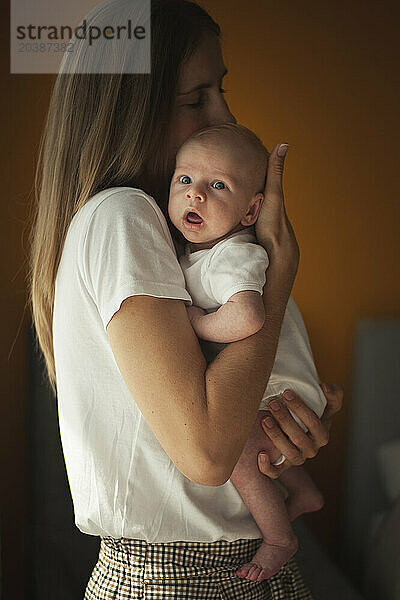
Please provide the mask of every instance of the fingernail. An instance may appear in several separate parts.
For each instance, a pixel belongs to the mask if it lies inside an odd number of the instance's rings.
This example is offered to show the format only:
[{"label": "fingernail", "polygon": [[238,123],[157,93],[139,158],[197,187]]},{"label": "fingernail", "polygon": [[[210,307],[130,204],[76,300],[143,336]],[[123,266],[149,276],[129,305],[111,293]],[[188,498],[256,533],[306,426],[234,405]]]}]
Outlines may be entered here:
[{"label": "fingernail", "polygon": [[284,395],[284,397],[290,401],[295,399],[295,395],[292,391],[288,390],[285,390]]},{"label": "fingernail", "polygon": [[322,385],[325,391],[325,392],[329,393],[333,393],[335,390],[333,385],[324,383]]},{"label": "fingernail", "polygon": [[279,402],[280,401],[274,400],[270,402],[269,402],[268,406],[272,408],[272,410],[277,411],[279,410],[281,406]]},{"label": "fingernail", "polygon": [[282,143],[284,144],[280,144],[280,145],[277,152],[278,156],[283,157],[284,157],[289,147],[287,143]]},{"label": "fingernail", "polygon": [[270,417],[266,417],[268,418],[264,419],[264,422],[267,428],[273,428],[274,426],[274,422],[272,418]]}]

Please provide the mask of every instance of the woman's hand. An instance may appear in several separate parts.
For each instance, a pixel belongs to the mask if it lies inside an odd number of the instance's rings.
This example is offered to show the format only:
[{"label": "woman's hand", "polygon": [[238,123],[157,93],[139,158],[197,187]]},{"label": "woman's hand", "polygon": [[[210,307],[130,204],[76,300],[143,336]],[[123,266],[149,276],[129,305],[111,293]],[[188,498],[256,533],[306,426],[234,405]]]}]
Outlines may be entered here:
[{"label": "woman's hand", "polygon": [[276,261],[284,267],[293,283],[297,270],[299,259],[299,249],[294,232],[285,210],[282,182],[285,156],[288,148],[288,144],[277,144],[269,156],[266,186],[264,192],[264,198],[255,226],[255,230],[258,243],[262,245],[268,253],[270,261],[269,271]]},{"label": "woman's hand", "polygon": [[341,409],[343,398],[343,390],[341,386],[333,384],[322,384],[321,388],[327,400],[327,404],[321,419],[294,393],[288,394],[285,390],[284,397],[285,402],[307,427],[309,431],[305,432],[298,424],[285,406],[281,402],[278,410],[267,411],[266,417],[273,417],[273,424],[271,428],[266,424],[265,419],[261,422],[265,432],[275,445],[287,459],[279,466],[273,466],[269,461],[268,455],[265,453],[265,463],[261,459],[261,451],[258,456],[258,465],[261,472],[271,478],[276,479],[284,471],[293,466],[303,464],[307,458],[314,458],[318,452],[319,448],[327,444],[329,440],[329,434],[331,423],[331,417]]}]

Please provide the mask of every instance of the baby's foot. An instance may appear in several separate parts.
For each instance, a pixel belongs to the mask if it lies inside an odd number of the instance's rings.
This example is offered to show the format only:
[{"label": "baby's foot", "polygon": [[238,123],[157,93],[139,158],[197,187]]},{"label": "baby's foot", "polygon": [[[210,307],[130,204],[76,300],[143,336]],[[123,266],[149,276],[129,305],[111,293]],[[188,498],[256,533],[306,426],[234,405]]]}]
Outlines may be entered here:
[{"label": "baby's foot", "polygon": [[294,536],[292,541],[288,545],[282,546],[273,545],[263,541],[256,553],[251,561],[243,565],[236,571],[236,575],[245,578],[250,581],[262,581],[269,578],[277,573],[280,569],[298,550],[298,542],[296,537]]}]

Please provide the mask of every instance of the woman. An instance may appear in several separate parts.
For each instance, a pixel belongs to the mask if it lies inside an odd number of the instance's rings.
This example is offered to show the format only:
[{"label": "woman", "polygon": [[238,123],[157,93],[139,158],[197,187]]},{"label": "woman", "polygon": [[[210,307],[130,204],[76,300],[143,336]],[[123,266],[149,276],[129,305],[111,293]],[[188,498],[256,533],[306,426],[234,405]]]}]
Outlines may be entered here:
[{"label": "woman", "polygon": [[[235,576],[236,567],[251,558],[261,541],[259,529],[229,479],[252,428],[260,426],[287,460],[278,468],[260,460],[259,469],[273,479],[290,466],[301,464],[327,442],[331,416],[340,408],[342,393],[339,388],[324,392],[329,403],[320,422],[299,397],[287,402],[309,428],[307,436],[282,405],[270,430],[262,421],[267,411],[256,411],[273,365],[281,323],[297,269],[299,248],[284,209],[282,183],[284,153],[278,144],[272,154],[267,177],[266,200],[256,226],[258,241],[269,251],[270,264],[263,296],[267,317],[264,327],[256,335],[228,345],[208,367],[184,308],[190,302],[176,255],[182,240],[174,233],[175,247],[166,223],[168,187],[177,148],[192,132],[212,124],[234,121],[220,89],[225,70],[219,43],[219,27],[202,8],[185,0],[153,0],[152,5],[152,69],[149,75],[60,74],[54,86],[41,152],[38,174],[39,199],[32,239],[31,293],[34,321],[53,390],[57,392],[61,437],[78,529],[85,533],[102,536],[100,555],[86,589],[85,598],[187,597],[206,598],[310,598],[293,559],[268,581],[251,581]],[[258,370],[249,372],[247,365],[257,361]]]}]

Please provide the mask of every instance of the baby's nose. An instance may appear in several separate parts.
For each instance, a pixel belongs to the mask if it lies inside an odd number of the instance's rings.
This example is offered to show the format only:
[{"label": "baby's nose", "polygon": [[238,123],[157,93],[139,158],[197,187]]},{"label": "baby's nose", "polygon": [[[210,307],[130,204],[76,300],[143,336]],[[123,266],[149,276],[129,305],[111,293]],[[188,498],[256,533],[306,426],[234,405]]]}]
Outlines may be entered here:
[{"label": "baby's nose", "polygon": [[204,202],[205,200],[205,194],[202,192],[193,190],[193,191],[188,190],[186,194],[186,199],[190,200],[191,198],[195,199],[200,202]]}]

